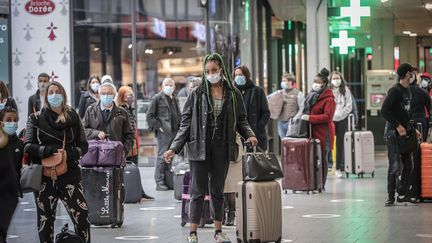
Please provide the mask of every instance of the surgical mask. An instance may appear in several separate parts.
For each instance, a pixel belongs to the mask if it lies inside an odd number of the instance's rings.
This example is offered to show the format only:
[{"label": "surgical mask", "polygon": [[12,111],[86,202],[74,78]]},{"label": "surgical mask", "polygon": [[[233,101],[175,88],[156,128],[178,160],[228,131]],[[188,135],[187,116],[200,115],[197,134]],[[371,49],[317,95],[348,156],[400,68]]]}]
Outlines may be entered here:
[{"label": "surgical mask", "polygon": [[281,84],[280,83],[282,89],[288,89],[288,84],[284,81],[282,81]]},{"label": "surgical mask", "polygon": [[173,94],[174,90],[174,88],[170,86],[164,86],[163,89],[163,93],[169,96],[171,96]]},{"label": "surgical mask", "polygon": [[236,76],[234,81],[235,81],[236,84],[240,86],[245,85],[246,83],[246,81],[245,76],[239,75],[240,76]]},{"label": "surgical mask", "polygon": [[206,75],[207,79],[211,84],[215,84],[219,82],[221,80],[221,76],[220,73],[215,73],[217,74],[210,74]]},{"label": "surgical mask", "polygon": [[38,85],[39,91],[46,91],[46,89],[48,85],[48,83],[42,82],[44,83],[39,83]]},{"label": "surgical mask", "polygon": [[17,122],[3,122],[4,126],[3,127],[3,131],[9,135],[11,135],[15,134],[18,128],[18,126]]},{"label": "surgical mask", "polygon": [[423,88],[427,88],[429,86],[429,82],[427,80],[423,79],[421,82],[422,89]]},{"label": "surgical mask", "polygon": [[134,101],[134,97],[133,96],[130,96],[126,97],[126,102],[130,107],[132,105]]},{"label": "surgical mask", "polygon": [[341,84],[341,79],[332,79],[331,82],[334,87],[338,88]]},{"label": "surgical mask", "polygon": [[50,94],[52,95],[48,95],[47,97],[49,105],[54,108],[57,108],[61,106],[64,100],[64,98],[62,94]]},{"label": "surgical mask", "polygon": [[5,103],[0,103],[0,111],[4,109],[5,107]]},{"label": "surgical mask", "polygon": [[312,90],[316,92],[320,90],[323,86],[322,84],[317,83],[313,83],[312,86]]},{"label": "surgical mask", "polygon": [[93,92],[96,92],[94,93],[98,92],[100,85],[99,83],[92,83],[90,86]]},{"label": "surgical mask", "polygon": [[112,105],[114,97],[114,95],[101,95],[100,97],[101,103],[104,107],[108,107],[108,106]]}]

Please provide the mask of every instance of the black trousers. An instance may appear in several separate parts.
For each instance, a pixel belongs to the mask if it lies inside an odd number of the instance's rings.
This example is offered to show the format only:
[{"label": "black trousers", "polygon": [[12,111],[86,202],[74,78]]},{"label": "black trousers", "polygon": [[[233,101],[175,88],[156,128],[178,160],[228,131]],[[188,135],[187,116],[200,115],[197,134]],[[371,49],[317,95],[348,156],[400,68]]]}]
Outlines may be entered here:
[{"label": "black trousers", "polygon": [[36,205],[37,205],[38,229],[40,242],[47,243],[54,243],[54,223],[56,216],[58,198],[62,201],[74,225],[75,231],[86,243],[90,243],[90,224],[88,220],[88,209],[86,201],[84,197],[83,189],[81,183],[77,182],[73,184],[67,184],[63,185],[57,182],[53,182],[52,180],[44,178],[42,184],[41,190],[35,193]]},{"label": "black trousers", "polygon": [[199,224],[202,213],[205,195],[210,191],[212,216],[215,221],[223,221],[224,209],[224,186],[229,166],[229,157],[227,144],[217,139],[212,141],[207,141],[206,152],[206,161],[190,161],[190,167],[191,183],[190,192],[191,196],[190,209],[190,223]]},{"label": "black trousers", "polygon": [[335,126],[336,144],[336,169],[344,171],[345,166],[344,147],[344,140],[345,132],[348,131],[348,117],[338,122],[334,122]]},{"label": "black trousers", "polygon": [[18,199],[17,196],[9,195],[7,193],[3,193],[7,195],[2,195],[0,198],[0,242],[6,242],[7,232],[9,226],[13,216],[18,203]]},{"label": "black trousers", "polygon": [[387,182],[387,190],[390,197],[394,197],[396,190],[399,195],[405,195],[409,190],[409,184],[411,180],[413,166],[412,153],[400,154],[396,138],[394,131],[388,131],[385,136],[387,144],[389,165],[388,169]]}]

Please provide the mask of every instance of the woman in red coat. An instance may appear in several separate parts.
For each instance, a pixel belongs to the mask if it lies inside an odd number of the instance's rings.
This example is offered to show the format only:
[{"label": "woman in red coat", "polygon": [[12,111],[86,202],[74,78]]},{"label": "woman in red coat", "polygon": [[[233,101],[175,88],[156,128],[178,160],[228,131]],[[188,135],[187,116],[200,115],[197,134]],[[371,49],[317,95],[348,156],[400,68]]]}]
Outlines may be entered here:
[{"label": "woman in red coat", "polygon": [[322,152],[323,166],[323,184],[325,185],[328,167],[328,163],[331,163],[331,152],[333,148],[334,142],[335,130],[333,122],[333,118],[336,106],[333,93],[331,89],[327,87],[329,81],[328,77],[330,72],[324,67],[316,76],[312,85],[312,89],[307,96],[305,100],[305,106],[303,114],[301,118],[303,120],[309,121],[312,126],[312,137],[320,140]]}]

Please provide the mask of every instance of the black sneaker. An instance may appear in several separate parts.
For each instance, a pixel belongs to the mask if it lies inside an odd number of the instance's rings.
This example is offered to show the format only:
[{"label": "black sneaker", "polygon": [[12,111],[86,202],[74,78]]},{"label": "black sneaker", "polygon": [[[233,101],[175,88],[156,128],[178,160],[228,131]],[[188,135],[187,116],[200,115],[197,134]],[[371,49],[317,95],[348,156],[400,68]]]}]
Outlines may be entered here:
[{"label": "black sneaker", "polygon": [[395,198],[393,197],[389,197],[385,203],[386,208],[387,207],[394,206],[395,204],[394,205],[395,201]]},{"label": "black sneaker", "polygon": [[410,202],[410,198],[406,196],[402,195],[397,197],[397,202],[399,203]]},{"label": "black sneaker", "polygon": [[154,197],[152,197],[144,193],[142,195],[142,200],[154,200]]}]

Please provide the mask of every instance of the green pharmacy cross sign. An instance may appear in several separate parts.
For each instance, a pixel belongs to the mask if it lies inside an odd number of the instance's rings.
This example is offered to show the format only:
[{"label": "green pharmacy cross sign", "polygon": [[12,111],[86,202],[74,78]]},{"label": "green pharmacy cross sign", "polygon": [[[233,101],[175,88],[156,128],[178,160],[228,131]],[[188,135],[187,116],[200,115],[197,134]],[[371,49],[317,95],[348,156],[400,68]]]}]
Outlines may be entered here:
[{"label": "green pharmacy cross sign", "polygon": [[350,20],[351,26],[358,27],[360,27],[361,23],[360,19],[362,18],[360,17],[366,17],[370,16],[370,7],[368,6],[360,6],[360,0],[351,0],[350,2],[350,6],[348,7],[341,7],[340,9],[340,13],[342,17],[350,17]]},{"label": "green pharmacy cross sign", "polygon": [[352,47],[355,46],[355,39],[353,38],[348,38],[348,32],[346,31],[339,31],[339,38],[332,38],[332,42],[331,43],[332,47],[339,47],[339,53],[342,54],[348,54],[348,47]]}]

